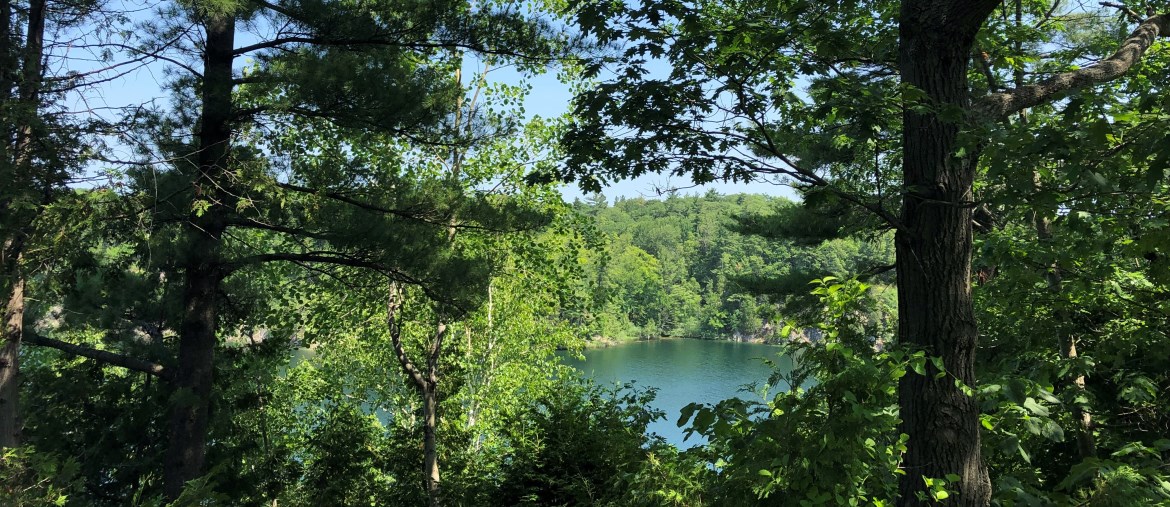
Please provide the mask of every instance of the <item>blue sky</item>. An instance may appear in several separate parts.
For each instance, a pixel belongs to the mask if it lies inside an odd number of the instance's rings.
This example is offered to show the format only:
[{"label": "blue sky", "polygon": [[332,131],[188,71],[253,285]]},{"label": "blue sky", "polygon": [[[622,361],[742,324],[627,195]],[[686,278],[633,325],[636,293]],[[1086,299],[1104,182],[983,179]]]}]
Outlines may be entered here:
[{"label": "blue sky", "polygon": [[[166,80],[164,64],[157,62],[140,68],[89,91],[84,102],[78,101],[82,109],[101,111],[154,100],[157,106],[169,107],[171,98],[161,89]],[[603,194],[611,200],[616,197],[634,197],[657,198],[661,195],[660,189],[675,189],[682,194],[703,194],[712,189],[722,194],[741,193],[761,193],[796,198],[791,188],[766,182],[746,183],[714,183],[695,187],[688,178],[652,174],[633,179],[611,182],[603,189]],[[572,93],[568,85],[559,81],[553,72],[529,77],[532,89],[525,101],[525,114],[530,117],[535,115],[550,118],[562,115],[569,109]],[[521,77],[518,73],[503,69],[497,69],[502,72],[493,72],[492,78],[507,83],[517,83]],[[567,185],[561,190],[567,201],[584,196],[575,185]],[[131,159],[126,146],[114,146],[114,152],[109,155],[115,159]],[[660,62],[661,69],[655,69],[655,73],[666,74],[668,63]],[[255,36],[241,32],[237,38],[244,40]],[[237,65],[244,64],[242,59]],[[75,68],[80,71],[87,69]]]},{"label": "blue sky", "polygon": [[[704,194],[712,189],[723,194],[746,193],[757,193],[782,196],[797,200],[796,193],[789,187],[767,182],[737,183],[713,183],[697,186],[686,177],[671,177],[667,175],[651,174],[632,179],[610,182],[601,192],[612,202],[615,197],[634,197],[657,198],[661,196],[659,189],[677,189],[681,195]],[[554,74],[550,73],[533,77],[528,80],[533,84],[532,92],[525,101],[525,110],[528,115],[537,115],[550,118],[564,114],[569,108],[572,97],[572,93],[568,85],[559,82]],[[576,186],[567,186],[561,190],[568,202],[584,196]],[[662,68],[653,70],[652,74],[667,74],[666,62],[660,62]],[[502,73],[496,77],[503,80],[518,79],[516,74],[509,76]]]}]

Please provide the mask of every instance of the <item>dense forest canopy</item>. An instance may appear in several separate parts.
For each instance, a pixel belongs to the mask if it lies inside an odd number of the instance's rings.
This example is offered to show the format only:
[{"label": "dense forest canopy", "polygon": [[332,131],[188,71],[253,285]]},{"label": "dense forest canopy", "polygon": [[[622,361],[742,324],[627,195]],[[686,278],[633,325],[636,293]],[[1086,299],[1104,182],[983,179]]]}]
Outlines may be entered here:
[{"label": "dense forest canopy", "polygon": [[[1170,147],[1166,5],[1157,2],[1077,3],[1052,0],[505,2],[424,1],[204,0],[127,5],[81,0],[0,0],[0,293],[4,310],[0,358],[0,504],[23,505],[1163,505],[1170,504],[1170,298]],[[795,364],[756,384],[779,387],[666,415],[652,408],[654,388],[595,385],[559,360],[588,346],[662,338],[769,341]],[[602,182],[661,172],[703,182],[783,182],[798,192],[796,200],[745,194],[606,199]],[[108,112],[86,101],[123,77],[149,71],[163,77],[163,95]],[[566,115],[543,118],[523,110],[532,77],[554,73],[575,95]],[[703,445],[681,451],[645,428],[665,416],[704,438]],[[594,193],[565,203],[561,182]]]}]

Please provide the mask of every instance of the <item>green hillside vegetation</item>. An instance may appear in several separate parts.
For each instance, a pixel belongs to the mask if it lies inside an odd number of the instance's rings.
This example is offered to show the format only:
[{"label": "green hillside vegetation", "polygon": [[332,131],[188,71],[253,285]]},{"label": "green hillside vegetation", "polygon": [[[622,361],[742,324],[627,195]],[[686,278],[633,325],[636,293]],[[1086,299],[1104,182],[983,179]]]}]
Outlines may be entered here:
[{"label": "green hillside vegetation", "polygon": [[[778,342],[788,337],[779,336],[785,322],[799,316],[809,304],[810,281],[829,276],[845,279],[862,274],[869,275],[892,263],[893,249],[890,235],[865,238],[858,236],[835,237],[838,231],[818,231],[822,237],[797,236],[786,229],[782,223],[796,223],[786,215],[801,207],[785,198],[741,194],[724,196],[711,191],[703,196],[669,196],[662,199],[619,198],[609,207],[601,195],[572,204],[573,210],[593,219],[592,225],[603,240],[601,249],[585,258],[583,271],[594,302],[590,334],[593,338],[614,340],[649,339],[677,337]],[[881,292],[893,281],[886,275],[875,288]]]}]

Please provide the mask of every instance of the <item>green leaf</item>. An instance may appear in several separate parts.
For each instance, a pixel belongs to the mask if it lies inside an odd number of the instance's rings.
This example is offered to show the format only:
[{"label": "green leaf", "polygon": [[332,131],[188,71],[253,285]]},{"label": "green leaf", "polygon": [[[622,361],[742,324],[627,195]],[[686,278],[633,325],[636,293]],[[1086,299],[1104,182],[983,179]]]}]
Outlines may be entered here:
[{"label": "green leaf", "polygon": [[1022,405],[1026,409],[1033,414],[1039,416],[1046,416],[1050,415],[1050,410],[1041,405],[1034,399],[1030,397],[1027,397]]},{"label": "green leaf", "polygon": [[682,408],[680,412],[680,416],[676,424],[679,427],[684,427],[696,411],[703,407],[701,403],[690,403]]},{"label": "green leaf", "polygon": [[711,426],[715,419],[715,413],[710,409],[705,407],[700,409],[694,418],[693,427],[700,431],[702,433]]},{"label": "green leaf", "polygon": [[947,372],[942,357],[934,356],[930,358],[932,363],[938,372],[935,376],[935,378],[941,378],[946,376]]},{"label": "green leaf", "polygon": [[924,361],[919,360],[911,361],[911,366],[914,372],[918,373],[917,374],[925,376],[926,374],[925,365]]},{"label": "green leaf", "polygon": [[1060,442],[1064,441],[1065,437],[1063,430],[1054,420],[1046,419],[1041,430],[1040,435],[1050,441],[1056,442]]}]

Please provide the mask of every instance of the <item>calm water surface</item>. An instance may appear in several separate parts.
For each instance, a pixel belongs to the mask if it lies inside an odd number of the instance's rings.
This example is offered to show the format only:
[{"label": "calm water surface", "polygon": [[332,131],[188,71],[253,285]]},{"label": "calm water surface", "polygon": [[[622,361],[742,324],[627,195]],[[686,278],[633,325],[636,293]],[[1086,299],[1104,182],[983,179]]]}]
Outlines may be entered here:
[{"label": "calm water surface", "polygon": [[665,437],[667,441],[681,448],[685,448],[703,443],[696,434],[684,442],[683,430],[675,426],[682,408],[692,402],[713,404],[727,398],[757,399],[758,395],[740,390],[745,384],[764,383],[772,370],[759,359],[766,358],[776,361],[779,368],[791,368],[791,360],[779,356],[779,348],[774,346],[734,342],[680,339],[628,343],[608,348],[591,349],[584,352],[585,361],[568,358],[566,362],[603,384],[634,381],[639,387],[657,387],[658,391],[653,407],[667,412],[665,420],[652,423],[648,430]]}]

